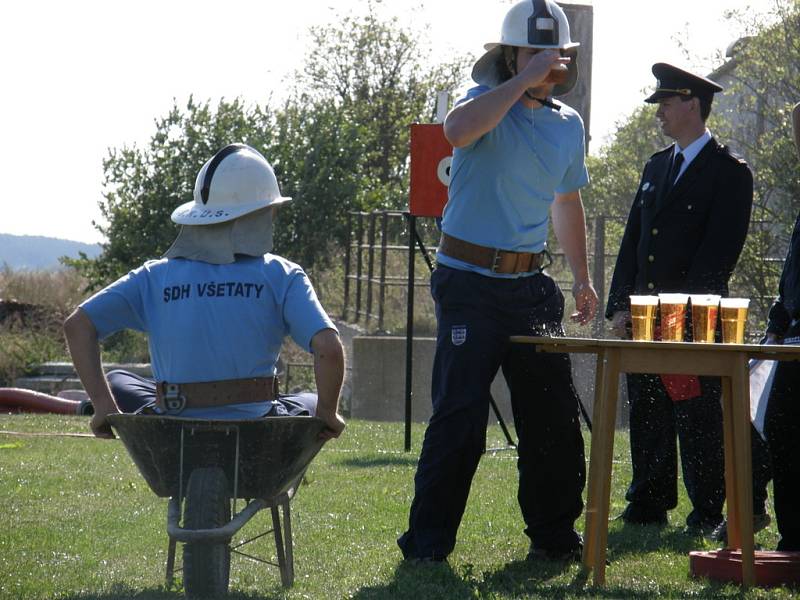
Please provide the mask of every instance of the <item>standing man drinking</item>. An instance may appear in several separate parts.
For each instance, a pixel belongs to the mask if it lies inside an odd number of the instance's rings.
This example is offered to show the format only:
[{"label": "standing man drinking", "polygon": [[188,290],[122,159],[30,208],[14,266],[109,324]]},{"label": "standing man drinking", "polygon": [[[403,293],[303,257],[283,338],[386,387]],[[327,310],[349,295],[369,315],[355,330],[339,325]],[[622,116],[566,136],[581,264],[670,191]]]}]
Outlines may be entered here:
[{"label": "standing man drinking", "polygon": [[427,429],[415,479],[415,497],[411,506],[408,529],[397,541],[406,559],[443,561],[452,552],[474,474],[485,445],[491,383],[501,367],[510,388],[513,414],[518,438],[519,502],[530,541],[529,559],[575,560],[580,558],[581,540],[573,525],[583,508],[581,496],[585,480],[585,461],[578,417],[578,397],[573,385],[568,355],[537,354],[533,346],[509,344],[509,336],[521,334],[562,335],[564,297],[553,279],[544,272],[549,218],[573,273],[577,323],[587,324],[596,313],[597,297],[588,275],[584,211],[579,190],[589,182],[584,162],[584,127],[577,112],[551,97],[569,91],[577,79],[577,44],[571,41],[568,21],[562,9],[552,0],[526,0],[513,5],[504,19],[500,42],[485,45],[486,52],[475,64],[471,75],[477,83],[445,118],[444,133],[454,148],[449,197],[442,220],[442,235],[431,285],[439,325],[432,386],[433,413]]},{"label": "standing man drinking", "polygon": [[[618,337],[630,337],[626,331],[630,318],[629,295],[668,292],[707,293],[728,296],[728,283],[742,249],[748,231],[753,193],[753,179],[748,165],[715,140],[705,125],[715,93],[723,90],[717,83],[664,63],[656,63],[651,69],[658,82],[656,91],[644,101],[659,104],[656,114],[663,132],[676,142],[653,155],[647,162],[628,219],[612,279],[606,313]],[[621,518],[628,524],[667,524],[667,511],[677,506],[677,467],[676,434],[680,441],[682,471],[692,510],[686,519],[686,532],[692,535],[709,534],[722,523],[722,510],[725,497],[721,394],[720,378],[698,377],[676,378],[654,374],[629,374],[627,378],[630,407],[630,442],[634,477],[625,496],[629,503]],[[754,506],[763,512],[766,495],[766,480],[754,499]]]}]

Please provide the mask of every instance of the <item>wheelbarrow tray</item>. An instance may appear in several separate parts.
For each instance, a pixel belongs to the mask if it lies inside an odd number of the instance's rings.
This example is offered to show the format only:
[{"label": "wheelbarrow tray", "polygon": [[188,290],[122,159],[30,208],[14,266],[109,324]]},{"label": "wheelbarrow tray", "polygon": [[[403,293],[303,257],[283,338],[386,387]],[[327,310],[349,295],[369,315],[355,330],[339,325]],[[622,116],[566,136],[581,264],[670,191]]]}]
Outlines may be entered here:
[{"label": "wheelbarrow tray", "polygon": [[[235,485],[237,498],[272,498],[286,492],[295,484],[324,443],[319,437],[324,428],[324,421],[315,417],[271,417],[242,420],[208,420],[165,416],[118,414],[107,417],[154,494],[160,497],[178,497],[185,491],[189,476],[193,469],[200,467],[219,467],[224,470],[233,495]],[[237,469],[237,432],[238,436],[238,474]]]}]

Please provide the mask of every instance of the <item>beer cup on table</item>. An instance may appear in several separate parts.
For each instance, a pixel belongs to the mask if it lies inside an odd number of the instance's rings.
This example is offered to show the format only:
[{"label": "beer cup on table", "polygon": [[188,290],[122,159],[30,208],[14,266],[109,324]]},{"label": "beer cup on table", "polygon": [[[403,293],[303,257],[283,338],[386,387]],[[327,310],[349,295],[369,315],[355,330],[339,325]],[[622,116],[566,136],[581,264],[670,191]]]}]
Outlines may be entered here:
[{"label": "beer cup on table", "polygon": [[659,300],[658,296],[648,296],[630,295],[632,331],[632,339],[638,341],[653,341],[655,328],[657,308]]},{"label": "beer cup on table", "polygon": [[745,298],[721,298],[720,303],[720,316],[722,324],[722,339],[723,343],[729,343],[740,344],[744,343],[744,337],[749,305],[750,300]]},{"label": "beer cup on table", "polygon": [[713,343],[715,340],[715,335],[718,313],[720,299],[719,295],[694,295],[690,295],[693,337],[693,342],[706,343]]},{"label": "beer cup on table", "polygon": [[686,306],[689,298],[688,294],[676,293],[662,293],[658,295],[660,302],[661,330],[661,335],[662,341],[668,341],[679,342],[684,340],[684,327]]}]

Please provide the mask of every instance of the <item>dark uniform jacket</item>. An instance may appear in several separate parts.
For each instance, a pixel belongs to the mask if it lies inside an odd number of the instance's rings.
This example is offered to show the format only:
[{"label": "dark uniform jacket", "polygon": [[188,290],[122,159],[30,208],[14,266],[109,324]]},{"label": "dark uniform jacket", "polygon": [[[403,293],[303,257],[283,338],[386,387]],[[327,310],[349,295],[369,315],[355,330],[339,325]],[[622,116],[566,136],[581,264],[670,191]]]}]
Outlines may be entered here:
[{"label": "dark uniform jacket", "polygon": [[710,293],[727,296],[728,282],[742,249],[748,231],[753,193],[752,173],[746,163],[712,138],[700,151],[671,189],[665,190],[672,161],[673,145],[655,153],[646,163],[638,190],[629,215],[612,279],[606,313],[608,319],[616,312],[630,309],[629,295],[665,292]]},{"label": "dark uniform jacket", "polygon": [[795,224],[788,253],[785,261],[779,286],[779,294],[770,311],[768,321],[767,332],[776,334],[781,337],[785,336],[792,322],[800,318],[800,214]]}]

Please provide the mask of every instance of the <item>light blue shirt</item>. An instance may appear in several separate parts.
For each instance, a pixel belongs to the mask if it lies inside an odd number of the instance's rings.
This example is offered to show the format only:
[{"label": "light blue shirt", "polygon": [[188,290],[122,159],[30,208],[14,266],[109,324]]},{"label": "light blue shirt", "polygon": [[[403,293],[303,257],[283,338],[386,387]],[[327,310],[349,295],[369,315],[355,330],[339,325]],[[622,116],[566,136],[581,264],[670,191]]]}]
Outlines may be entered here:
[{"label": "light blue shirt", "polygon": [[[471,144],[454,150],[448,200],[443,213],[442,230],[449,235],[478,245],[522,252],[541,252],[546,246],[550,209],[556,193],[568,193],[584,187],[589,180],[585,162],[584,129],[582,119],[576,111],[560,102],[561,111],[545,107],[531,109],[517,101],[496,127]],[[438,252],[436,261],[447,266],[499,277],[508,277],[452,258]],[[478,86],[469,90],[459,104],[489,91],[487,86]]]},{"label": "light blue shirt", "polygon": [[697,139],[688,145],[684,150],[676,142],[673,149],[673,162],[678,153],[683,153],[684,158],[679,172],[675,179],[676,182],[687,169],[690,164],[703,148],[712,138],[710,131],[706,128],[703,134]]},{"label": "light blue shirt", "polygon": [[311,338],[321,330],[335,327],[321,306],[307,276],[299,266],[276,255],[267,254],[263,258],[241,257],[233,264],[218,265],[180,258],[149,261],[85,301],[81,306],[96,328],[100,339],[125,328],[147,332],[154,378],[159,381],[182,383],[274,376],[283,339],[288,333],[303,349],[310,350]]}]

